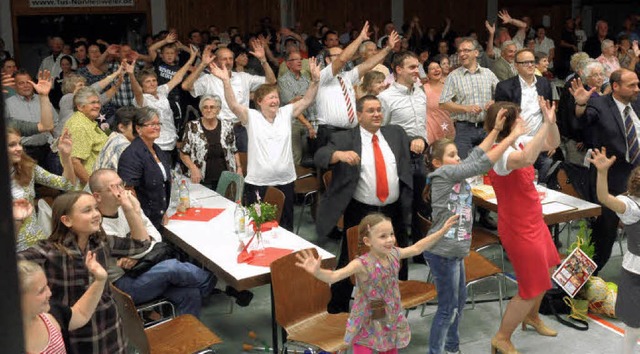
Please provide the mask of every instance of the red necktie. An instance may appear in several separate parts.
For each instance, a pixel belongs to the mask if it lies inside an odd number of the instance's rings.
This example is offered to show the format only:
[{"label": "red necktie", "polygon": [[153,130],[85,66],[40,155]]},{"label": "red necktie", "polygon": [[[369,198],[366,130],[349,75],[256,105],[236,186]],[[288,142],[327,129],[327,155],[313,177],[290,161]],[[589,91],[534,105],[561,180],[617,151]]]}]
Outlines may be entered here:
[{"label": "red necktie", "polygon": [[383,202],[388,198],[389,192],[385,163],[383,155],[378,143],[378,137],[374,133],[372,140],[373,149],[376,174],[376,194],[379,200]]},{"label": "red necktie", "polygon": [[336,76],[340,84],[345,101],[347,109],[348,117],[350,125],[351,124],[353,123],[355,119],[355,115],[351,101],[346,85],[343,80],[340,76]]}]

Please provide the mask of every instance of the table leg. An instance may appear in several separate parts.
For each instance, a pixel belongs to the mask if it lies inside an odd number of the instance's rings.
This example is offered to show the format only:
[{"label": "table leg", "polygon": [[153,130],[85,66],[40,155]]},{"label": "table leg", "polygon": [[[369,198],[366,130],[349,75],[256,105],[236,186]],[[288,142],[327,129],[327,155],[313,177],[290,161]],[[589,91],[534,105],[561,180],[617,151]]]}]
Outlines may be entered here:
[{"label": "table leg", "polygon": [[278,330],[278,326],[276,321],[275,310],[275,303],[273,290],[273,286],[271,285],[270,285],[271,307],[271,313],[272,335],[272,345],[273,353],[279,353]]}]

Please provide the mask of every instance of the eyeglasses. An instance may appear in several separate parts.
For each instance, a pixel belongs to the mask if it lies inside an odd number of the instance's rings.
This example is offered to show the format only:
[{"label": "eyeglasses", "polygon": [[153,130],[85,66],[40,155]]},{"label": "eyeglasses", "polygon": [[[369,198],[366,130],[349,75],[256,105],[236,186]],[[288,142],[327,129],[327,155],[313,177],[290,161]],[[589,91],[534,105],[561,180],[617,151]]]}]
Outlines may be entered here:
[{"label": "eyeglasses", "polygon": [[101,102],[99,101],[90,101],[85,104],[90,105],[101,104]]},{"label": "eyeglasses", "polygon": [[302,59],[300,58],[292,58],[290,59],[286,60],[288,61],[302,61]]},{"label": "eyeglasses", "polygon": [[516,63],[520,65],[527,66],[531,66],[535,65],[535,61],[531,60],[529,61],[517,61]]},{"label": "eyeglasses", "polygon": [[162,127],[162,123],[158,123],[160,122],[156,123],[147,123],[142,125],[142,126],[147,127],[152,127],[157,128]]},{"label": "eyeglasses", "polygon": [[591,74],[587,76],[589,77],[605,77],[605,74],[600,72],[596,73],[591,73]]},{"label": "eyeglasses", "polygon": [[212,109],[210,110],[216,109],[220,109],[221,107],[222,106],[212,105],[205,105],[204,107],[203,105],[203,110],[207,110]]},{"label": "eyeglasses", "polygon": [[471,52],[476,49],[468,49],[464,48],[462,49],[458,49],[457,52],[459,54],[467,54]]}]

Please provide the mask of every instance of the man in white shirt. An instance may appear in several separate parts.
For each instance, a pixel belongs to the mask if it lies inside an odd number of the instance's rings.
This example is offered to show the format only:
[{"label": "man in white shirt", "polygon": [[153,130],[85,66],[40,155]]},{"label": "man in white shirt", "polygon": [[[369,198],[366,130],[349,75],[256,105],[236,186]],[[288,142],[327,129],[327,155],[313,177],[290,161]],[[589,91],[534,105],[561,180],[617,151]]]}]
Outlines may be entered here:
[{"label": "man in white shirt", "polygon": [[[47,70],[51,72],[52,77],[57,78],[62,70],[60,65],[60,61],[63,55],[62,50],[64,46],[64,40],[60,37],[53,37],[51,40],[51,54],[43,59],[39,67],[39,71]],[[72,59],[72,68],[73,70],[77,69],[77,65],[76,61],[73,57],[69,55]]]},{"label": "man in white shirt", "polygon": [[348,72],[341,71],[355,53],[362,42],[369,39],[368,34],[369,23],[366,22],[357,38],[344,50],[338,47],[331,48],[325,51],[324,59],[327,66],[321,71],[320,84],[316,98],[316,110],[318,126],[316,147],[319,148],[327,144],[332,133],[352,128],[357,125],[355,109],[356,97],[354,87],[366,73],[381,62],[399,40],[398,34],[394,31],[390,36],[386,47]]},{"label": "man in white shirt", "polygon": [[[358,100],[356,107],[359,125],[351,129],[333,134],[328,144],[317,151],[315,161],[318,168],[325,169],[332,168],[332,180],[319,206],[316,227],[319,238],[328,235],[343,213],[345,230],[358,224],[363,217],[372,212],[381,212],[392,220],[398,246],[403,247],[407,245],[404,218],[410,211],[413,183],[410,162],[408,137],[402,128],[396,125],[382,126],[383,115],[381,103],[375,96],[367,95]],[[327,307],[330,313],[347,312],[352,286],[348,278],[332,286],[332,299]],[[343,240],[338,266],[340,268],[348,263],[347,241]],[[407,275],[406,260],[400,270],[400,279],[406,279]]]},{"label": "man in white shirt", "polygon": [[[236,98],[241,105],[249,107],[250,93],[258,88],[261,84],[276,84],[276,76],[267,61],[265,51],[261,43],[257,40],[253,40],[251,44],[253,51],[249,52],[256,57],[260,62],[265,72],[265,77],[253,75],[242,72],[233,72],[234,56],[232,51],[226,48],[220,48],[213,54],[210,49],[205,49],[202,56],[202,60],[196,68],[182,83],[182,89],[190,92],[193,97],[198,97],[205,94],[216,95],[220,97],[224,97],[223,82],[209,72],[205,73],[202,72],[215,60],[215,64],[219,67],[225,67],[231,74],[231,86],[233,87]],[[240,125],[236,125],[234,130],[236,133],[236,142],[239,151],[246,152],[247,140],[246,129]],[[235,124],[239,122],[238,118],[231,111],[226,101],[227,100],[223,100],[221,110],[219,114],[218,119],[230,121]]]},{"label": "man in white shirt", "polygon": [[394,124],[403,128],[410,140],[411,166],[413,177],[413,189],[411,235],[414,242],[419,241],[423,236],[420,231],[417,214],[429,215],[427,207],[422,196],[422,192],[426,184],[426,166],[424,160],[427,133],[426,129],[427,109],[426,104],[428,100],[418,77],[419,73],[418,69],[420,65],[418,58],[414,53],[406,51],[395,54],[392,65],[395,82],[390,87],[379,94],[377,98],[381,101],[384,117],[383,125]]},{"label": "man in white shirt", "polygon": [[217,280],[213,274],[190,263],[180,262],[171,255],[164,253],[162,257],[158,257],[159,262],[152,265],[140,274],[134,273],[136,265],[140,266],[154,254],[157,248],[164,248],[170,246],[161,243],[161,235],[144,214],[137,199],[130,191],[124,189],[124,183],[113,169],[98,169],[92,174],[89,181],[89,186],[98,204],[98,208],[103,216],[102,225],[105,233],[116,236],[138,238],[148,235],[152,240],[152,244],[146,252],[134,256],[120,258],[116,261],[112,258],[107,268],[109,279],[116,286],[130,295],[136,304],[144,303],[160,297],[165,297],[175,304],[179,314],[191,314],[195,316],[199,316],[202,304],[202,298],[208,296],[214,290]]}]

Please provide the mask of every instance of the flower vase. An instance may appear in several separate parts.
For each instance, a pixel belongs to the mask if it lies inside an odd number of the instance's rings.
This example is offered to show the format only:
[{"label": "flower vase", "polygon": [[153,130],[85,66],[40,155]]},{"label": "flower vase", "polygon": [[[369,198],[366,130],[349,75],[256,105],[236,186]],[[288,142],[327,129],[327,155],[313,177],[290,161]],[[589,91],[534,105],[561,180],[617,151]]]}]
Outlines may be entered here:
[{"label": "flower vase", "polygon": [[253,249],[256,253],[260,254],[264,253],[265,248],[264,243],[263,235],[261,230],[259,228],[255,233],[255,237]]}]

